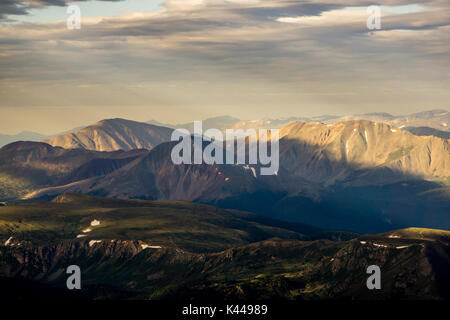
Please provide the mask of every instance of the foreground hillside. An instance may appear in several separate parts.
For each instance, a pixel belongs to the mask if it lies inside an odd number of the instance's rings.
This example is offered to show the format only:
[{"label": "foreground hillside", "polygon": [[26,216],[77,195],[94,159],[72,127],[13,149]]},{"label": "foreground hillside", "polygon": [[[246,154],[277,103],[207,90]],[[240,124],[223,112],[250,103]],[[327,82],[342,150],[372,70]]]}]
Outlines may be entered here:
[{"label": "foreground hillside", "polygon": [[[61,298],[218,300],[229,299],[326,299],[333,298],[378,299],[396,298],[405,299],[433,299],[448,298],[450,282],[450,231],[419,229],[400,230],[378,235],[367,235],[358,239],[348,240],[356,235],[337,232],[322,233],[317,229],[303,225],[287,224],[271,220],[258,221],[254,215],[186,202],[119,200],[65,194],[51,203],[31,204],[0,208],[0,280],[3,297],[15,298],[4,291],[17,286],[41,293],[40,299],[57,295]],[[83,280],[82,290],[73,295],[65,291],[65,268],[72,263],[81,267]],[[367,265],[379,265],[382,271],[382,291],[368,291],[365,285]],[[342,239],[336,242],[328,239]]]}]

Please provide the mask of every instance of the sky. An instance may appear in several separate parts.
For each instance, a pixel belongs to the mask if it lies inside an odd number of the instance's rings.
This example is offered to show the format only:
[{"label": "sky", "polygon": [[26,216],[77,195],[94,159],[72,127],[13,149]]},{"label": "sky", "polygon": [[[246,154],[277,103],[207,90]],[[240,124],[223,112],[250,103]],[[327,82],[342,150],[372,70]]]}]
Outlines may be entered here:
[{"label": "sky", "polygon": [[[244,119],[276,118],[330,114],[339,115],[372,112],[388,112],[392,114],[406,114],[431,109],[450,109],[450,2],[446,0],[411,1],[389,0],[377,2],[381,7],[381,29],[369,31],[366,22],[370,14],[366,9],[374,2],[359,0],[326,1],[318,0],[147,0],[100,1],[40,0],[0,0],[0,133],[12,134],[25,130],[51,134],[98,121],[105,118],[121,117],[140,121],[155,120],[165,123],[180,123],[221,115],[229,115]],[[81,29],[67,29],[68,5],[79,6],[81,14]]]}]

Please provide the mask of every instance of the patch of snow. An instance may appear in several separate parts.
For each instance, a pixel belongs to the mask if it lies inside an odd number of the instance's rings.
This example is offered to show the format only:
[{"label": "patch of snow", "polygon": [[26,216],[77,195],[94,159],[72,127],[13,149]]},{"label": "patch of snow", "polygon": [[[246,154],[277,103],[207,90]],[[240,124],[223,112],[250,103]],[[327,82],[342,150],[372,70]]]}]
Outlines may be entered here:
[{"label": "patch of snow", "polygon": [[374,246],[378,247],[382,247],[386,248],[389,246],[381,244],[373,243]]},{"label": "patch of snow", "polygon": [[403,125],[399,127],[401,129],[405,127],[405,125]]},{"label": "patch of snow", "polygon": [[100,243],[103,241],[99,240],[92,240],[89,242],[89,246],[91,247],[98,243]]},{"label": "patch of snow", "polygon": [[229,181],[231,179],[227,177],[226,179],[225,177],[225,181]]},{"label": "patch of snow", "polygon": [[367,143],[368,141],[368,134],[366,130],[365,129],[364,133],[366,141]]},{"label": "patch of snow", "polygon": [[84,234],[80,234],[76,236],[78,237],[76,238],[82,238],[88,236]]},{"label": "patch of snow", "polygon": [[354,127],[353,132],[356,132],[358,130],[355,128]]},{"label": "patch of snow", "polygon": [[335,260],[333,257],[330,261],[331,261],[331,262]]},{"label": "patch of snow", "polygon": [[410,247],[408,245],[406,246],[397,246],[396,249],[402,249]]},{"label": "patch of snow", "polygon": [[101,224],[101,222],[95,219],[91,222],[91,224],[89,225],[93,226],[97,226]]},{"label": "patch of snow", "polygon": [[8,246],[11,242],[13,239],[12,235],[4,244],[6,246]]},{"label": "patch of snow", "polygon": [[160,249],[163,247],[159,246],[152,246],[145,244],[141,244],[141,248],[144,250],[149,248],[150,249]]},{"label": "patch of snow", "polygon": [[391,234],[393,235],[389,235],[389,238],[400,238],[400,236],[399,235]]},{"label": "patch of snow", "polygon": [[92,231],[92,229],[88,228],[85,229],[81,231],[84,233],[88,233]]},{"label": "patch of snow", "polygon": [[363,245],[367,243],[366,241],[360,241],[360,244],[364,244]]},{"label": "patch of snow", "polygon": [[394,133],[398,131],[395,129],[391,129],[391,132],[395,132]]},{"label": "patch of snow", "polygon": [[446,127],[449,125],[446,123],[442,123],[443,126]]}]

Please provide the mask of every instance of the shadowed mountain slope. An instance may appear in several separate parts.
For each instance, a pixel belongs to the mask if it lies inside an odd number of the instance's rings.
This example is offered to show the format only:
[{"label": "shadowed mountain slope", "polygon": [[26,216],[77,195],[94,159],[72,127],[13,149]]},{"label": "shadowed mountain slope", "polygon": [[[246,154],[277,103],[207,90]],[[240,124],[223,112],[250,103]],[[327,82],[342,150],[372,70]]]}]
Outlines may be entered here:
[{"label": "shadowed mountain slope", "polygon": [[12,135],[0,134],[0,147],[2,147],[8,144],[18,141],[38,141],[49,138],[48,137],[48,136],[33,132],[25,131],[23,131],[18,134]]}]

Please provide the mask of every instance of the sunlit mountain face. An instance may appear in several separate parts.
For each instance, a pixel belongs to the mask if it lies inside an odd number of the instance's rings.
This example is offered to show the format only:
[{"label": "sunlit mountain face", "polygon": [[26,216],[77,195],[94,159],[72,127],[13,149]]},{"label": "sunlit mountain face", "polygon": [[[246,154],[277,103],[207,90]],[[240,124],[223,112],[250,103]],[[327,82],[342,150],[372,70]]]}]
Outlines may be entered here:
[{"label": "sunlit mountain face", "polygon": [[[6,0],[0,4],[0,294],[1,300],[153,300],[174,303],[173,316],[200,315],[213,317],[213,313],[230,311],[213,304],[241,301],[246,312],[265,311],[277,319],[279,310],[299,307],[293,302],[275,310],[270,304],[290,301],[405,300],[449,300],[450,284],[450,161],[449,2],[435,0],[412,3],[401,0],[375,5],[360,0],[329,3],[314,1],[220,0],[96,1]],[[209,308],[194,304],[209,301]],[[193,302],[179,307],[184,300]]]}]

